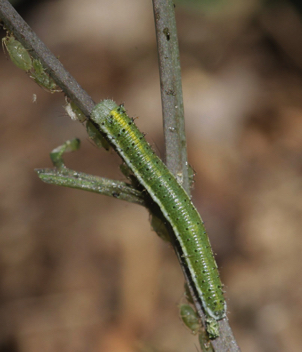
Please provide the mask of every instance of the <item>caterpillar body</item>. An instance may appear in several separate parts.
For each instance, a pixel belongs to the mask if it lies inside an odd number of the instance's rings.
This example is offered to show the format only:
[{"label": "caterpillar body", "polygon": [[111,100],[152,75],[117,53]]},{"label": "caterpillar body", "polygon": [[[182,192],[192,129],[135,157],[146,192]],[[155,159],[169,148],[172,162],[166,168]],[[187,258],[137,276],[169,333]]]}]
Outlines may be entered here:
[{"label": "caterpillar body", "polygon": [[205,229],[202,219],[184,189],[180,186],[175,178],[160,159],[154,152],[134,123],[133,119],[129,118],[123,106],[117,104],[111,100],[104,100],[95,106],[90,118],[99,126],[100,130],[107,138],[137,178],[160,208],[164,216],[171,226],[181,248],[184,259],[189,271],[196,290],[207,315],[216,320],[224,318],[226,314],[226,303],[224,299],[218,270]]}]

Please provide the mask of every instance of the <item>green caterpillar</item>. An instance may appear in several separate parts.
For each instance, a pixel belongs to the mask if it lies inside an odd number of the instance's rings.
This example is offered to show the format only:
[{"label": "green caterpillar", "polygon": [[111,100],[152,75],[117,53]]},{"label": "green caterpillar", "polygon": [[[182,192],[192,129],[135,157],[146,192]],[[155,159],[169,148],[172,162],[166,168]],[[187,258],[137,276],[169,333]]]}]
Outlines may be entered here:
[{"label": "green caterpillar", "polygon": [[133,119],[129,118],[123,106],[117,104],[111,100],[104,100],[95,106],[90,118],[98,125],[100,130],[115,148],[137,179],[144,187],[154,201],[160,208],[164,216],[172,228],[181,248],[184,259],[190,273],[192,281],[207,315],[216,320],[220,320],[226,316],[226,303],[223,296],[222,286],[218,270],[202,220],[187,194],[164,164],[154,152],[134,123]]}]

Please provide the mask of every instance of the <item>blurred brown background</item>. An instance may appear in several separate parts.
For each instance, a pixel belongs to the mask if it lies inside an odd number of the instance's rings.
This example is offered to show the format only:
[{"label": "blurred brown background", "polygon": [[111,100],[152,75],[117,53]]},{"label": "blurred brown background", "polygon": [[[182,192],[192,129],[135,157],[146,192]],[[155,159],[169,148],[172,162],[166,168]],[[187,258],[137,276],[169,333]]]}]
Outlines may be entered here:
[{"label": "blurred brown background", "polygon": [[[301,280],[302,174],[302,19],[298,1],[222,0],[192,1],[176,1],[177,20],[180,45],[189,160],[196,172],[193,199],[206,224],[225,285],[230,322],[242,351],[300,351],[302,344],[302,284]],[[0,315],[0,352],[82,352],[194,352],[198,350],[197,338],[184,327],[178,316],[178,305],[183,299],[183,277],[173,251],[151,231],[146,209],[99,195],[43,184],[34,172],[34,168],[51,166],[48,152],[68,139],[78,136],[83,141],[81,150],[64,158],[68,166],[79,171],[124,180],[118,168],[120,161],[116,155],[97,150],[88,140],[83,126],[70,120],[63,109],[64,94],[50,94],[41,89],[23,72],[16,67],[0,52],[0,144]],[[36,32],[96,102],[107,97],[125,103],[130,115],[140,117],[136,121],[158,153],[163,157],[163,143],[156,45],[151,1],[127,0],[63,0],[59,1],[19,2],[16,6]],[[33,94],[37,94],[37,102],[33,103]]]}]

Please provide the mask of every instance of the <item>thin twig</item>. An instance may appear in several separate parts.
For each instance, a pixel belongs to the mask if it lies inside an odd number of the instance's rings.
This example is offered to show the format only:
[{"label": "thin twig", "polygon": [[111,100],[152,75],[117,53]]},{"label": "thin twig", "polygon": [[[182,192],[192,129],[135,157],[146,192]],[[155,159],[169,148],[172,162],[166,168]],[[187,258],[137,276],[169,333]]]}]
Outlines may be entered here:
[{"label": "thin twig", "polygon": [[96,193],[108,196],[147,207],[146,197],[142,193],[142,192],[136,189],[130,184],[120,181],[111,180],[106,178],[90,175],[72,170],[66,168],[62,170],[58,169],[35,169],[40,179],[45,183],[77,189]]},{"label": "thin twig", "polygon": [[165,143],[166,149],[166,164],[169,169],[178,179],[181,177],[181,183],[189,195],[190,189],[188,175],[187,152],[186,144],[182,90],[181,79],[181,74],[178,43],[176,25],[173,1],[169,0],[153,0],[153,4],[155,23],[158,51],[161,91],[162,108],[163,114]]},{"label": "thin twig", "polygon": [[[164,123],[164,128],[166,151],[166,162],[168,167],[177,178],[179,172],[183,177],[183,186],[189,195],[190,191],[188,176],[187,152],[185,133],[184,114],[182,92],[180,63],[174,5],[172,0],[153,0],[153,4],[156,32],[160,73],[162,106]],[[223,318],[219,323],[220,336],[211,342],[215,351],[239,351],[239,348],[234,337],[227,318]],[[204,325],[206,318],[201,304],[191,283],[190,274],[183,260],[182,254],[180,249],[174,241],[173,245],[183,271],[197,311]]]}]

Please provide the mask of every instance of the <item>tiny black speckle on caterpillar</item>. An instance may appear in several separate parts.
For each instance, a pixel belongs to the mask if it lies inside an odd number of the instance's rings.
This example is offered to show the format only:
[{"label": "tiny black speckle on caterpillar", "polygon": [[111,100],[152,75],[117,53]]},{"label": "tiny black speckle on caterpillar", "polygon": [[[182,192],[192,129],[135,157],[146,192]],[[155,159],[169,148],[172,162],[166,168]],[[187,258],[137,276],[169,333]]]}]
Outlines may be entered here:
[{"label": "tiny black speckle on caterpillar", "polygon": [[226,303],[223,296],[222,286],[218,270],[202,220],[187,194],[161,160],[155,154],[143,135],[138,129],[131,118],[129,118],[123,106],[117,104],[111,100],[104,100],[95,106],[90,118],[99,126],[100,130],[114,146],[117,151],[139,181],[145,188],[153,200],[157,203],[165,217],[170,224],[181,247],[185,262],[190,272],[191,277],[204,309],[207,315],[216,320],[220,320],[226,316]]}]

